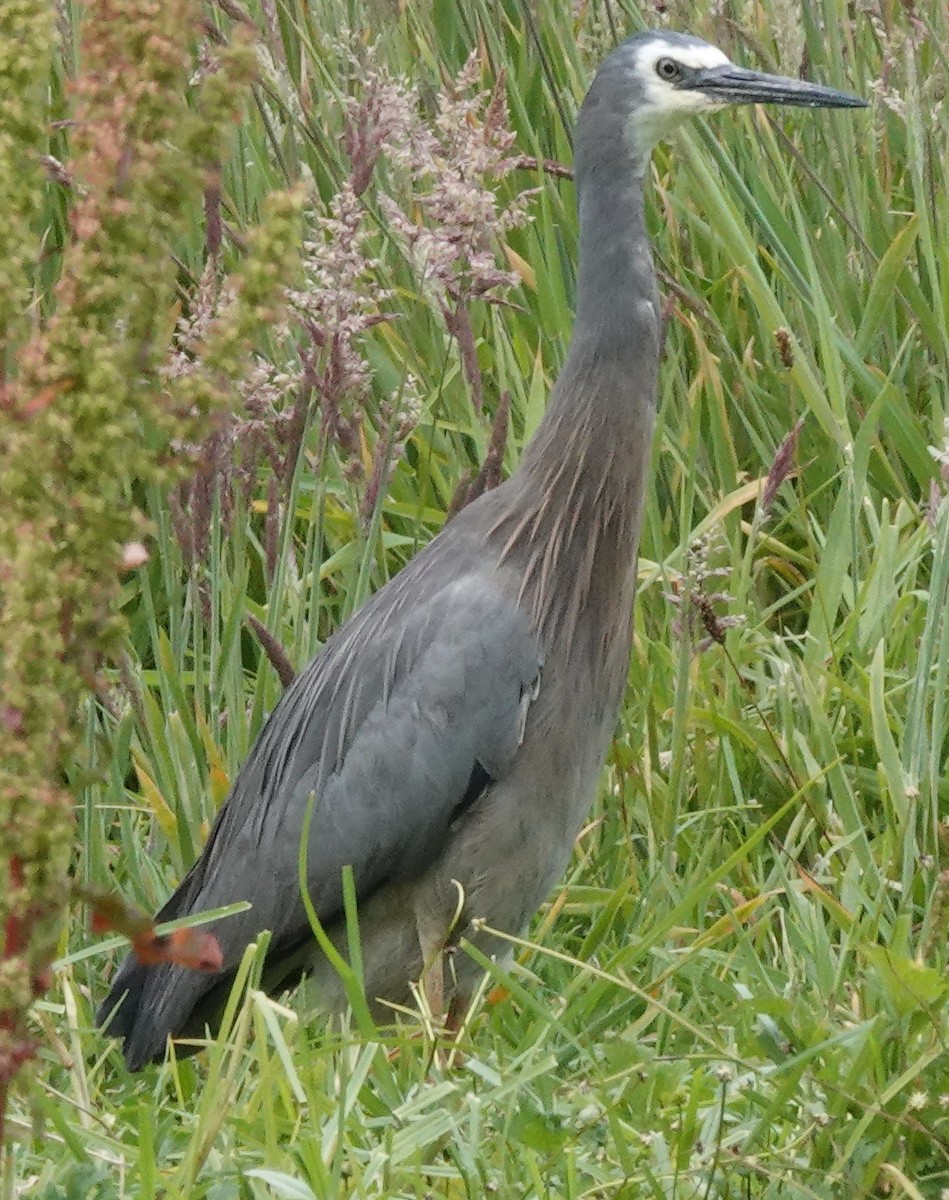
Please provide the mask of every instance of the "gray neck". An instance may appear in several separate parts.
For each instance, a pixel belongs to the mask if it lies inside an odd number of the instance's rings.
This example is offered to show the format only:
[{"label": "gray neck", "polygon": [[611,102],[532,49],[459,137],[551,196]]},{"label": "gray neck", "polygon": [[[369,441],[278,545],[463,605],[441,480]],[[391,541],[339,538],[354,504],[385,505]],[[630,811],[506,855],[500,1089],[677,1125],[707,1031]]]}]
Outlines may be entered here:
[{"label": "gray neck", "polygon": [[511,566],[519,580],[518,596],[550,643],[559,643],[613,679],[604,694],[612,696],[625,678],[637,546],[653,424],[659,348],[658,296],[643,220],[642,162],[625,135],[622,119],[596,109],[595,89],[585,103],[578,132],[577,180],[580,210],[580,270],[576,321],[568,355],[544,417],[524,455],[521,468],[499,500],[491,535],[500,541],[500,562]]},{"label": "gray neck", "polygon": [[[577,131],[576,177],[579,211],[579,272],[575,323],[567,358],[549,403],[547,413],[525,458],[528,466],[545,451],[549,436],[562,425],[582,425],[585,408],[594,408],[593,421],[605,421],[612,442],[641,437],[644,411],[654,404],[659,351],[659,299],[651,253],[645,229],[642,182],[649,151],[640,151],[630,133],[625,109],[610,105],[614,93],[599,94],[595,83],[582,108]],[[561,454],[570,445],[568,439],[561,443]]]},{"label": "gray neck", "polygon": [[647,158],[634,143],[623,112],[603,112],[604,106],[588,99],[580,115],[576,175],[579,211],[579,274],[574,343],[594,339],[599,355],[641,357],[652,338],[658,313],[655,274],[644,222],[642,182]]}]

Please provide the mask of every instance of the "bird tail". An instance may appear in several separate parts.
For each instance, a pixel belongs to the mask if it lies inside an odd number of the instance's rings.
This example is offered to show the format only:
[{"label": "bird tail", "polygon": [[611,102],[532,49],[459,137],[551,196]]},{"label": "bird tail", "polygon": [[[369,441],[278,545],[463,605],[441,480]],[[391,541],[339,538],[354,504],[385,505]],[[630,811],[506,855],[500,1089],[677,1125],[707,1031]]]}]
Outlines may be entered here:
[{"label": "bird tail", "polygon": [[141,1027],[144,1023],[146,1010],[144,1000],[148,986],[150,969],[137,962],[133,955],[129,955],[114,978],[109,994],[100,1006],[96,1015],[96,1023],[112,1036],[123,1040],[126,1059],[131,1070],[136,1070],[164,1052],[164,1037],[159,1038],[157,1030],[151,1031],[145,1040],[149,1043],[147,1052],[137,1054],[134,1065],[129,1056],[129,1047],[132,1042],[142,1042]]},{"label": "bird tail", "polygon": [[[212,977],[177,965],[145,966],[130,955],[121,966],[114,979],[109,993],[98,1010],[96,1020],[106,1033],[123,1040],[123,1052],[129,1070],[136,1071],[152,1062],[159,1062],[163,1059],[168,1038],[201,1038],[209,1028],[213,1035],[219,1025],[221,1013],[233,980],[233,970]],[[185,1057],[197,1052],[202,1047],[185,1043],[175,1047],[178,1057]]]},{"label": "bird tail", "polygon": [[[163,1058],[168,1037],[201,1037],[207,1023],[213,1024],[214,1005],[206,1003],[207,994],[223,991],[226,998],[233,972],[212,976],[172,964],[145,965],[130,953],[115,975],[109,993],[98,1009],[95,1022],[110,1035],[122,1039],[124,1055],[129,1069],[134,1071]],[[167,921],[192,911],[200,888],[200,874],[192,870],[156,916],[156,923]],[[201,1047],[184,1045],[178,1048],[179,1055],[193,1054]]]}]

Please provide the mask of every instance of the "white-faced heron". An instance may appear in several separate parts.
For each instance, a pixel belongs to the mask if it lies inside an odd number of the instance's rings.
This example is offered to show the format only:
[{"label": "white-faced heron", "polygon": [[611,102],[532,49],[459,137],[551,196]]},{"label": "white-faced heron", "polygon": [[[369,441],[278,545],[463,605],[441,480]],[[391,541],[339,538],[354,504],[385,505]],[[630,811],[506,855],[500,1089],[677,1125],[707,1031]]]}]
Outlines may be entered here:
[{"label": "white-faced heron", "polygon": [[[580,230],[577,314],[568,354],[546,411],[516,473],[470,505],[335,634],[281,697],[238,776],[201,855],[159,915],[161,921],[248,900],[252,907],[212,927],[223,950],[224,973],[214,978],[177,967],[123,963],[98,1018],[124,1040],[125,1059],[133,1070],[163,1055],[168,1036],[200,1036],[217,1012],[245,948],[263,929],[272,931],[265,978],[275,992],[309,974],[314,993],[330,1011],[345,1004],[340,979],[317,948],[298,888],[298,858],[307,809],[313,808],[307,850],[309,894],[322,925],[339,945],[346,946],[342,875],[351,866],[356,891],[366,997],[379,1014],[411,1001],[411,987],[462,936],[491,954],[503,949],[477,928],[477,919],[501,931],[521,932],[562,873],[596,788],[627,680],[639,534],[654,415],[660,340],[659,296],[644,222],[642,182],[653,144],[684,118],[728,105],[764,102],[813,107],[863,107],[861,99],[827,87],[739,68],[718,49],[694,37],[663,32],[632,37],[604,60],[583,103],[577,127],[575,168]],[[463,1000],[481,976],[472,958],[455,954],[443,999]]]}]

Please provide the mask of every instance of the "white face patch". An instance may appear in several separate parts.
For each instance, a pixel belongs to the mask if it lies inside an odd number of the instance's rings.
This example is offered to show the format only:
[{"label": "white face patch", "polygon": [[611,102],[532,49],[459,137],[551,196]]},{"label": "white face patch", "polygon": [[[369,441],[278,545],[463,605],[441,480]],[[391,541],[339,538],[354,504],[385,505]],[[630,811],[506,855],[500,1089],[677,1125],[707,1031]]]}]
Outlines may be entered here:
[{"label": "white face patch", "polygon": [[660,59],[668,58],[694,69],[714,68],[731,62],[719,48],[707,43],[701,43],[684,45],[671,42],[659,35],[640,44],[637,48],[634,70],[642,82],[645,103],[639,118],[645,130],[655,137],[661,136],[664,131],[686,117],[714,111],[723,106],[711,100],[699,90],[677,89],[674,83],[664,80],[657,74],[656,65]]}]

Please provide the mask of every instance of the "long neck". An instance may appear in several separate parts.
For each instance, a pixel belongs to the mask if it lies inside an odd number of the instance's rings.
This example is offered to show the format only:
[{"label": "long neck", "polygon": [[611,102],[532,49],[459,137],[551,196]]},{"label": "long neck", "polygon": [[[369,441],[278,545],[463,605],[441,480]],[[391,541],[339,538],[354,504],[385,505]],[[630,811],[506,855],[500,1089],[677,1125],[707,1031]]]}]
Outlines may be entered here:
[{"label": "long neck", "polygon": [[[570,353],[583,349],[583,342],[593,340],[598,356],[640,358],[644,352],[643,338],[650,340],[656,324],[656,279],[644,220],[641,160],[625,135],[622,123],[616,121],[611,129],[601,130],[580,143],[577,156],[577,182],[579,217],[579,270],[576,317]],[[582,122],[578,134],[585,133]]]},{"label": "long neck", "polygon": [[635,564],[654,413],[659,345],[658,297],[644,225],[640,161],[625,138],[622,121],[593,123],[582,119],[578,133],[577,179],[580,219],[580,264],[576,319],[568,355],[545,414],[525,454],[508,507],[494,528],[502,539],[501,559],[519,571],[521,598],[546,636],[577,647],[578,654],[608,654],[609,640],[628,629],[635,575]]}]

